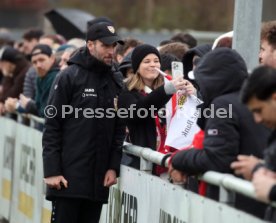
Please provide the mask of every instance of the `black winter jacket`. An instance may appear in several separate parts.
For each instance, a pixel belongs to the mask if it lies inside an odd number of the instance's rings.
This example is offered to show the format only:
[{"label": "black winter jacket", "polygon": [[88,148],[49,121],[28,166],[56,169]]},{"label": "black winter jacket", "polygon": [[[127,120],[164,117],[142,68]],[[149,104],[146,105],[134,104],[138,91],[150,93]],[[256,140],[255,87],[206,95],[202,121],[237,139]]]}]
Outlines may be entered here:
[{"label": "black winter jacket", "polygon": [[[126,119],[125,119],[129,132],[130,139],[132,144],[137,145],[144,147],[148,147],[154,150],[156,149],[156,130],[155,119],[151,117],[149,108],[153,105],[156,111],[161,108],[168,102],[172,95],[166,95],[164,88],[164,85],[152,91],[149,95],[144,95],[136,90],[129,91],[125,91],[120,95],[119,100],[119,107],[129,109],[131,108],[131,105],[134,106],[135,110],[132,117],[130,116]],[[148,116],[144,118],[139,118],[137,112],[140,109],[147,109],[148,113]],[[142,116],[144,114],[141,112]]]},{"label": "black winter jacket", "polygon": [[[45,128],[43,135],[43,153],[44,177],[63,175],[68,182],[68,188],[59,190],[47,188],[47,198],[51,200],[57,197],[64,197],[89,199],[93,201],[107,202],[108,194],[109,190],[103,184],[105,174],[108,169],[114,169],[119,176],[120,163],[125,132],[125,127],[117,116],[113,113],[108,117],[115,116],[114,118],[105,117],[103,112],[108,108],[114,110],[117,99],[122,87],[122,83],[114,75],[111,68],[90,55],[87,49],[83,48],[69,62],[69,67],[57,75],[52,87],[48,104],[55,106],[57,113],[55,117],[46,119]],[[86,115],[83,109],[87,109]],[[75,111],[70,114],[70,110]]]},{"label": "black winter jacket", "polygon": [[[263,149],[265,148],[269,133],[264,127],[255,123],[252,115],[245,105],[242,104],[239,99],[239,91],[243,82],[247,76],[246,66],[242,58],[233,50],[226,48],[220,48],[209,53],[204,56],[198,65],[195,71],[195,76],[203,98],[204,104],[201,108],[201,117],[199,121],[201,128],[205,131],[204,146],[203,150],[192,149],[178,152],[172,159],[172,163],[173,167],[191,175],[203,173],[207,171],[215,171],[225,173],[232,173],[230,166],[231,162],[235,161],[238,154],[254,155],[261,158],[263,155]],[[237,194],[235,206],[262,218],[264,215],[265,205]],[[222,108],[229,112],[226,118],[220,118],[216,115],[212,118],[204,118],[203,113],[204,109],[213,107],[214,115]],[[218,189],[210,185],[207,189],[207,196],[218,200]]]},{"label": "black winter jacket", "polygon": [[[275,172],[276,170],[276,130],[274,129],[268,141],[268,146],[265,151],[264,153],[265,167]],[[268,221],[272,222],[276,222],[276,208],[272,206],[269,206],[266,212],[265,220]],[[275,202],[276,200],[276,185],[274,185],[269,193],[269,200]]]},{"label": "black winter jacket", "polygon": [[[156,143],[157,136],[156,129],[155,118],[151,117],[150,109],[152,105],[157,111],[157,110],[163,107],[168,102],[172,95],[166,95],[164,88],[164,85],[152,91],[149,95],[144,95],[136,90],[129,91],[127,90],[122,93],[119,98],[119,108],[124,108],[129,110],[133,106],[135,109],[132,116],[131,114],[128,118],[124,119],[129,131],[129,140],[132,144],[144,147],[147,147],[156,150]],[[128,159],[124,154],[123,160],[123,164],[125,164],[136,168],[140,168],[140,164],[139,159],[132,156],[127,156],[132,159]],[[140,109],[146,109],[148,112],[148,116],[144,118],[138,117],[139,112],[137,111]],[[141,116],[145,113],[141,112]]]},{"label": "black winter jacket", "polygon": [[14,98],[18,98],[21,92],[22,94],[23,90],[23,85],[26,73],[28,70],[30,66],[30,64],[25,58],[20,60],[16,63],[16,66],[12,76],[3,76],[2,80],[1,81],[2,88],[3,88],[1,93],[0,94],[0,102],[4,103],[6,99],[10,97]]}]

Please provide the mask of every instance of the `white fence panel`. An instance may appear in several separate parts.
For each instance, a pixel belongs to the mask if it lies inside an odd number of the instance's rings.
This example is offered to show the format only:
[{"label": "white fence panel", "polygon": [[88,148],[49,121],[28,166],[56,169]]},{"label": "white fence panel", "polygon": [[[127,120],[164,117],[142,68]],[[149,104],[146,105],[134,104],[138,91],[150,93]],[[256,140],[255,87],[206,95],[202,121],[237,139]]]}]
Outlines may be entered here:
[{"label": "white fence panel", "polygon": [[4,217],[8,220],[10,215],[10,210],[12,195],[12,180],[14,168],[14,161],[15,141],[16,127],[17,123],[13,120],[2,117],[0,117],[0,129],[1,127],[0,134],[0,170],[1,168],[0,175],[0,216]]},{"label": "white fence panel", "polygon": [[[229,206],[200,196],[191,192],[185,190],[180,186],[174,185],[164,180],[144,172],[121,165],[121,176],[118,184],[110,189],[109,204],[104,206],[101,217],[100,223],[143,223],[147,222],[158,223],[212,223],[216,222],[223,223],[259,223],[265,222],[243,212],[237,210]],[[5,130],[0,131],[0,216],[10,220],[10,223],[50,223],[51,203],[45,200],[42,166],[42,148],[41,143],[42,133],[34,129],[17,123],[12,120],[6,118],[0,117],[0,128]]]},{"label": "white fence panel", "polygon": [[41,222],[42,213],[43,191],[42,157],[42,146],[41,144],[42,136],[41,132],[23,125],[17,123],[16,136],[15,163],[15,169],[13,179],[13,193],[10,223],[36,223]]},{"label": "white fence panel", "polygon": [[121,166],[121,177],[118,185],[112,188],[110,192],[109,203],[103,210],[102,214],[101,223],[143,223],[147,222],[158,223],[212,223],[216,222],[223,223],[260,223],[264,221],[224,204],[208,199],[186,190],[177,185],[171,184],[157,177],[148,174],[125,166]]}]

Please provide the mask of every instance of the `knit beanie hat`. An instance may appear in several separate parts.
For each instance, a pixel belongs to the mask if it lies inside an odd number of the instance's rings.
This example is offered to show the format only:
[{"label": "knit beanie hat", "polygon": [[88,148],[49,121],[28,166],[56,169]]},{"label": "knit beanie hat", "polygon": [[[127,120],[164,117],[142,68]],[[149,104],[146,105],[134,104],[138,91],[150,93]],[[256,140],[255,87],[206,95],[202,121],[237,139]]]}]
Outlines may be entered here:
[{"label": "knit beanie hat", "polygon": [[7,61],[15,64],[18,61],[24,58],[23,54],[21,53],[17,50],[10,46],[5,46],[1,48],[0,53],[0,61]]},{"label": "knit beanie hat", "polygon": [[143,44],[136,47],[135,48],[132,53],[131,57],[132,65],[134,73],[136,73],[142,60],[149,54],[154,54],[158,57],[160,62],[161,62],[161,60],[159,52],[156,47],[147,44]]}]

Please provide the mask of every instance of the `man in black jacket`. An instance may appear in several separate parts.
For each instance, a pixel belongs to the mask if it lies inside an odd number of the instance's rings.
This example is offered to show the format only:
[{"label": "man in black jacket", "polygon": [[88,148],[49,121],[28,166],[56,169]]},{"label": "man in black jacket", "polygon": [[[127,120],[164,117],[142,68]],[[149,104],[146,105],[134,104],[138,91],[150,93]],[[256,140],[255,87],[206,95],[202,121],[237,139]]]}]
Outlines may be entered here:
[{"label": "man in black jacket", "polygon": [[[276,56],[275,58],[276,50],[276,22],[275,20],[273,21],[269,21],[265,22],[262,24],[261,35],[260,50],[259,55],[259,61],[261,65],[270,66],[268,67],[276,68]],[[252,172],[254,168],[260,161],[259,159],[253,156],[238,155],[237,160],[231,164],[231,166],[235,171],[236,174],[243,175],[246,179],[251,180],[252,178]]]},{"label": "man in black jacket", "polygon": [[259,170],[254,174],[253,178],[253,182],[256,187],[256,193],[258,197],[262,200],[267,201],[271,200],[276,201],[276,173],[270,174],[266,173],[270,168],[270,171],[276,171],[276,134],[275,130],[276,126],[276,70],[272,68],[263,66],[255,69],[250,77],[247,81],[243,89],[242,94],[242,100],[248,107],[253,114],[254,118],[257,123],[261,123],[270,128],[274,130],[270,138],[269,142],[269,146],[265,153],[265,162],[264,166],[268,169]]},{"label": "man in black jacket", "polygon": [[116,178],[119,174],[125,128],[114,111],[108,118],[106,114],[107,109],[116,111],[117,98],[122,88],[122,84],[112,70],[112,61],[114,49],[117,43],[122,43],[112,24],[104,22],[93,24],[88,30],[86,47],[79,50],[68,62],[69,66],[58,75],[52,87],[49,98],[48,106],[45,110],[46,121],[43,136],[43,159],[45,183],[48,184],[46,198],[53,202],[52,217],[52,222],[59,223],[69,222],[76,223],[93,223],[99,221],[102,205],[108,201],[108,187],[116,183]]},{"label": "man in black jacket", "polygon": [[[264,162],[259,162],[253,169],[253,177],[252,181],[255,188],[256,196],[261,200],[267,202],[276,201],[276,130],[275,132],[276,125],[276,114],[275,116],[276,108],[276,70],[270,67],[262,66],[254,70],[244,86],[241,94],[242,102],[246,104],[251,112],[253,113],[255,121],[264,125],[273,130],[268,142],[269,146],[265,149]],[[270,207],[266,213],[266,220],[271,220],[276,221],[276,213],[275,208]],[[237,167],[244,168],[248,165],[248,162],[242,164],[242,161],[238,161],[232,166],[236,167],[235,171],[240,171]]]},{"label": "man in black jacket", "polygon": [[[236,51],[226,48],[218,48],[213,51],[208,53],[202,58],[194,72],[204,103],[201,109],[201,116],[198,122],[199,126],[204,130],[205,134],[203,143],[204,147],[202,150],[196,149],[185,150],[177,153],[172,157],[172,164],[170,167],[170,175],[174,181],[182,180],[188,175],[202,174],[207,171],[215,171],[225,173],[232,173],[230,165],[236,158],[237,154],[252,154],[258,157],[262,157],[262,152],[266,142],[268,134],[265,129],[255,123],[252,115],[246,107],[239,100],[239,91],[243,82],[247,76],[247,69],[245,63],[241,57]],[[235,206],[238,208],[260,217],[264,216],[265,206],[241,195],[236,194]],[[208,185],[207,196],[218,200],[218,187]],[[214,117],[207,117],[206,109],[213,109]],[[224,117],[219,116],[224,113]]]}]

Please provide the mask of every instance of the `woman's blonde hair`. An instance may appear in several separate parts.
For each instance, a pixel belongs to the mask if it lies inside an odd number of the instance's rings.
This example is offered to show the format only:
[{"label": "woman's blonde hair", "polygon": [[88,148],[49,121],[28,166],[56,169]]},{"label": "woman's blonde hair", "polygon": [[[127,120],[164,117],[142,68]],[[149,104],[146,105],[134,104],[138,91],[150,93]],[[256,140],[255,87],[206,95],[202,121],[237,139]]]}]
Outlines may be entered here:
[{"label": "woman's blonde hair", "polygon": [[[136,74],[132,75],[128,78],[125,80],[127,89],[130,91],[134,89],[139,91],[144,90],[145,86],[145,84],[139,72],[137,70]],[[153,85],[151,86],[152,90],[153,90],[159,87],[164,84],[164,78],[160,73],[157,78],[153,81]]]}]

